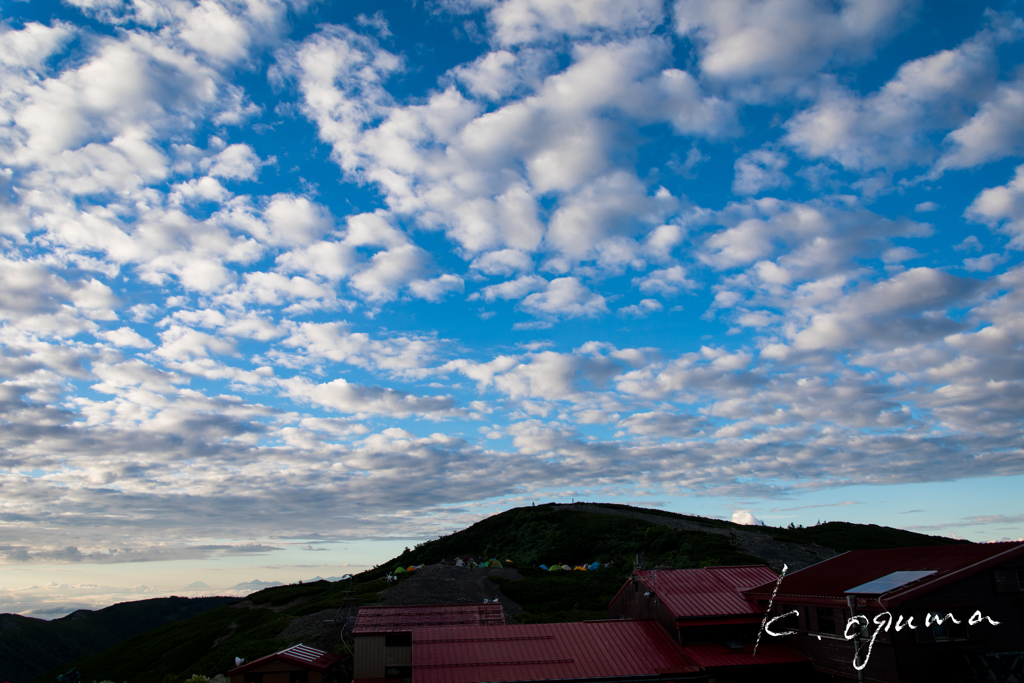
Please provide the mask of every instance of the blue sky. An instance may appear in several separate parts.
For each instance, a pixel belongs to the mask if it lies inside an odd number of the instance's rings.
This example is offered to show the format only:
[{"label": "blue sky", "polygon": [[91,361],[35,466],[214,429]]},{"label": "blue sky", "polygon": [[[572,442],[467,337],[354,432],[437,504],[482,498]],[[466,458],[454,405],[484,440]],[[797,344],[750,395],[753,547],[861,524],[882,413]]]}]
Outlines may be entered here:
[{"label": "blue sky", "polygon": [[981,541],[1024,537],[1022,429],[1024,386],[1024,21],[1019,3],[774,0],[452,0],[337,3],[308,0],[39,0],[5,3],[0,30],[0,609],[53,617],[77,606],[175,591],[198,579],[220,589],[251,579],[291,581],[382,561],[407,543],[446,533],[508,506],[547,500],[614,500],[718,517],[802,524],[831,519],[876,523]]}]

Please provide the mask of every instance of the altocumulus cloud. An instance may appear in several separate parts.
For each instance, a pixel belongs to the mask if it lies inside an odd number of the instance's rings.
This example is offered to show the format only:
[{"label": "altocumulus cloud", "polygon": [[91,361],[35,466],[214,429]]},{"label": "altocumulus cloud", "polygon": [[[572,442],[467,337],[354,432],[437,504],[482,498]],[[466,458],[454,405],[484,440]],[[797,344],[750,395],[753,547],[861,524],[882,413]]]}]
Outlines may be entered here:
[{"label": "altocumulus cloud", "polygon": [[[273,553],[299,542],[387,537],[396,522],[411,536],[470,520],[481,501],[522,501],[570,491],[625,495],[775,497],[831,487],[978,479],[1024,473],[1024,267],[1020,261],[1024,220],[1019,7],[964,9],[964,17],[933,16],[916,3],[739,2],[728,22],[712,1],[505,0],[406,7],[398,23],[390,6],[351,8],[296,0],[104,2],[73,1],[46,17],[31,2],[12,5],[0,35],[0,345],[0,515],[10,536],[0,553],[6,563],[101,563]],[[962,524],[1007,523],[1018,518],[979,515]],[[882,48],[902,40],[901,63]]]}]

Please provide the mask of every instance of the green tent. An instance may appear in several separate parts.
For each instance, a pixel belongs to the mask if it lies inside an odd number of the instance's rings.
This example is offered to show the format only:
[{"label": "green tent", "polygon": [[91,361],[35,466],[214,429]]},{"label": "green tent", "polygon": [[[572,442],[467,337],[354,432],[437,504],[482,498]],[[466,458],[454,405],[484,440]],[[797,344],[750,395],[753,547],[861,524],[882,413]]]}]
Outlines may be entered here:
[{"label": "green tent", "polygon": [[405,573],[406,571],[407,570],[400,566],[393,571],[394,574],[401,573]]},{"label": "green tent", "polygon": [[493,558],[483,565],[487,567],[501,568],[502,566],[501,562]]}]

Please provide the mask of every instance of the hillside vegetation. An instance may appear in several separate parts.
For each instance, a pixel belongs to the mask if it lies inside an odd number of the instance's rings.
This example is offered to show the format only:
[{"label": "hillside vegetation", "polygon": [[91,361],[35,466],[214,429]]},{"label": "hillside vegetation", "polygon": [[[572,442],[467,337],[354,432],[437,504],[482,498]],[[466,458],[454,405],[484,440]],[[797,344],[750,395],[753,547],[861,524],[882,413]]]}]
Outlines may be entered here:
[{"label": "hillside vegetation", "polygon": [[[731,531],[762,532],[766,542],[833,544],[835,549],[937,545],[950,540],[881,527],[834,522],[807,529],[747,528],[727,522],[625,506],[588,506],[587,510],[551,504],[512,509],[479,522],[462,531],[417,545],[392,560],[343,582],[318,582],[269,588],[249,596],[246,600],[141,634],[108,649],[75,662],[85,681],[105,679],[130,683],[179,683],[194,673],[212,676],[232,669],[235,656],[250,660],[296,643],[280,636],[291,620],[347,605],[378,604],[388,586],[385,576],[399,566],[432,564],[459,556],[512,560],[524,578],[516,580],[491,578],[506,595],[524,608],[518,618],[525,622],[547,622],[607,617],[607,604],[629,574],[639,553],[647,565],[685,568],[714,565],[761,563],[761,558],[742,553]],[[535,567],[540,564],[581,564],[597,561],[610,565],[597,572],[545,572]],[[675,517],[715,531],[680,529],[664,525]],[[347,646],[339,639],[329,643],[306,643],[334,650],[351,660]],[[609,512],[635,511],[646,516],[642,519],[617,514],[594,514],[604,508]],[[65,666],[40,678],[38,683],[52,683]],[[415,573],[398,574],[400,582],[417,580]],[[651,514],[666,521],[651,521]]]}]

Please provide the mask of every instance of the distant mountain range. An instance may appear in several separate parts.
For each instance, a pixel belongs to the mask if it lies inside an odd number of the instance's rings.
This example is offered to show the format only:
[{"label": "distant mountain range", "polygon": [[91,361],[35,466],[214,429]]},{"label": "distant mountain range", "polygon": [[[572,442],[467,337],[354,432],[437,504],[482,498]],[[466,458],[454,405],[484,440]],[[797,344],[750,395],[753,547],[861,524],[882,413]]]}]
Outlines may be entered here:
[{"label": "distant mountain range", "polygon": [[[228,591],[244,591],[255,592],[270,587],[286,585],[279,581],[264,581],[256,579],[251,581],[239,583],[227,589],[222,589]],[[181,589],[185,591],[213,591],[217,590],[202,581],[196,581]],[[337,581],[350,578],[351,574],[346,576],[328,577],[326,578],[319,576],[304,581],[304,583],[311,583],[319,581]]]},{"label": "distant mountain range", "polygon": [[[38,679],[36,683],[53,683],[56,675],[75,665],[85,681],[113,680],[140,683],[182,680],[195,673],[213,676],[233,668],[235,656],[252,660],[303,640],[308,645],[331,647],[339,643],[310,641],[309,633],[292,627],[338,618],[342,607],[378,603],[393,584],[384,579],[397,566],[432,564],[459,556],[511,558],[527,578],[513,586],[497,582],[517,594],[524,611],[519,618],[532,622],[589,619],[605,615],[609,597],[629,575],[638,556],[649,566],[692,567],[714,565],[765,563],[779,570],[784,562],[792,571],[845,550],[936,545],[966,542],[873,525],[830,522],[812,527],[790,529],[744,526],[725,521],[612,504],[544,505],[512,509],[481,521],[461,531],[425,543],[347,581],[337,582],[342,577],[285,585],[257,580],[234,586],[258,589],[236,605],[220,607],[175,623],[169,623],[72,662],[76,655]],[[555,562],[572,565],[598,560],[609,565],[591,577],[585,572],[568,572],[559,577],[527,567]],[[32,679],[0,672],[10,683],[31,683]],[[398,582],[417,581],[416,572],[399,574]]]},{"label": "distant mountain range", "polygon": [[232,586],[230,590],[246,590],[254,592],[271,587],[284,585],[283,583],[276,581],[265,582],[260,580],[254,580],[252,581],[239,583],[234,586]]}]

